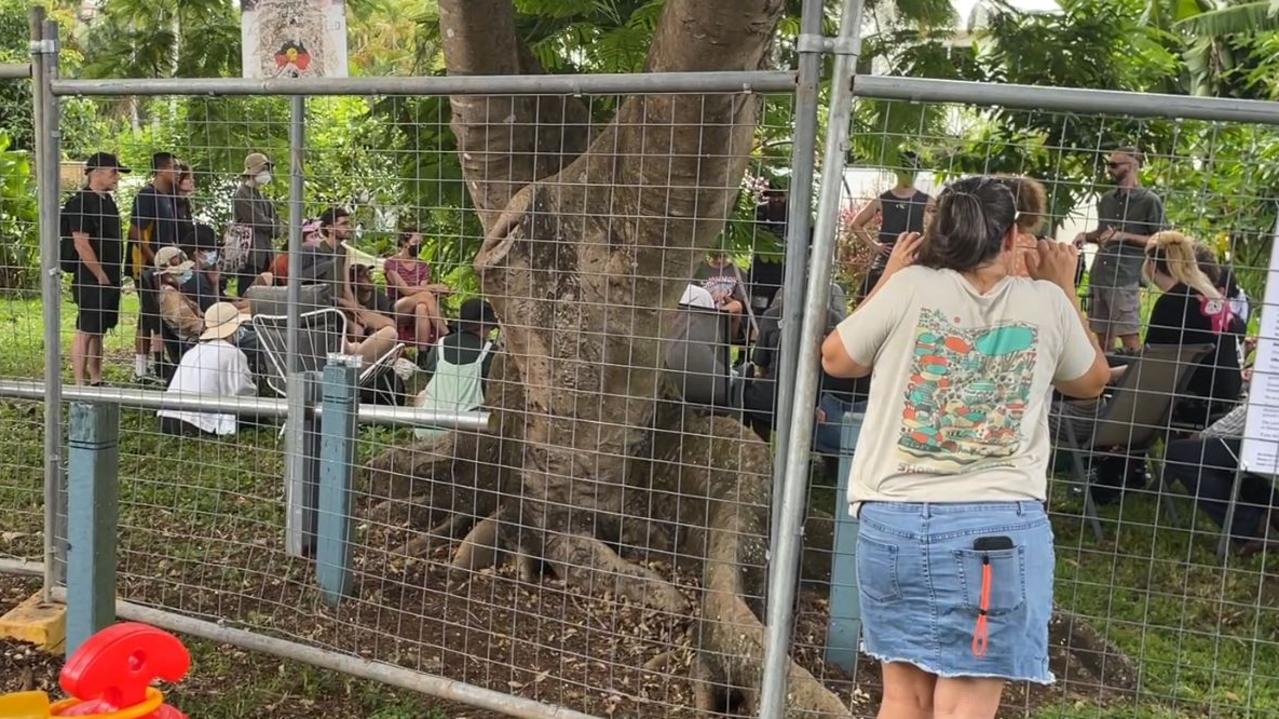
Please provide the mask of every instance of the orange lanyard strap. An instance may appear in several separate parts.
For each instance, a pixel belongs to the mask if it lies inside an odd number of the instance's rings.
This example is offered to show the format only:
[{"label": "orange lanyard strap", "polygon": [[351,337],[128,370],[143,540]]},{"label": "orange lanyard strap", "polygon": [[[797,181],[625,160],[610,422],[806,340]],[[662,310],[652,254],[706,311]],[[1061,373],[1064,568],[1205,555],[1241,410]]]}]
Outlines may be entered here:
[{"label": "orange lanyard strap", "polygon": [[[146,692],[146,697],[141,703],[110,712],[81,715],[79,719],[140,719],[156,711],[164,703],[164,694],[154,687],[147,687]],[[55,703],[50,708],[51,716],[56,717],[67,710],[82,703],[82,700],[72,698]]]},{"label": "orange lanyard strap", "polygon": [[977,620],[972,643],[972,653],[977,657],[985,657],[989,641],[988,616],[993,571],[988,556],[983,556],[983,563],[981,593]]}]

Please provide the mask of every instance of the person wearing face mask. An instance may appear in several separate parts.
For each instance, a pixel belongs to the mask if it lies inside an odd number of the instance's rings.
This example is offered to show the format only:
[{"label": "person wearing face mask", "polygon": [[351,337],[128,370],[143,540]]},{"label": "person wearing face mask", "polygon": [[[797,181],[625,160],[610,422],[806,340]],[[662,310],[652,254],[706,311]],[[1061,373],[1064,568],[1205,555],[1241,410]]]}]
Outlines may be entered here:
[{"label": "person wearing face mask", "polygon": [[415,342],[421,346],[431,346],[436,339],[448,333],[447,326],[441,316],[438,298],[450,294],[452,290],[447,285],[431,283],[431,264],[419,258],[423,236],[417,228],[405,227],[399,233],[399,251],[385,261],[384,270],[387,285],[401,339]]},{"label": "person wearing face mask", "polygon": [[182,287],[195,277],[194,264],[180,248],[170,246],[159,249],[155,257],[155,276],[159,289],[160,318],[169,331],[181,342],[188,343],[196,341],[205,328],[203,316],[198,304],[182,291]]},{"label": "person wearing face mask", "polygon": [[[250,304],[249,300],[242,298],[232,298],[226,294],[227,281],[219,268],[221,252],[216,233],[211,226],[197,222],[183,240],[182,247],[194,261],[194,275],[182,285],[182,291],[197,302],[202,313],[213,304],[219,302],[230,302],[243,311],[248,311]],[[264,273],[255,278],[254,285],[270,286],[274,282],[270,273]]]},{"label": "person wearing face mask", "polygon": [[228,237],[237,238],[237,243],[248,242],[248,247],[226,247],[229,256],[223,258],[223,268],[235,273],[237,280],[237,294],[241,297],[262,273],[270,271],[274,255],[275,239],[284,236],[285,229],[272,202],[263,195],[261,189],[273,180],[273,164],[265,154],[254,152],[245,157],[242,181],[232,198],[233,230]]}]

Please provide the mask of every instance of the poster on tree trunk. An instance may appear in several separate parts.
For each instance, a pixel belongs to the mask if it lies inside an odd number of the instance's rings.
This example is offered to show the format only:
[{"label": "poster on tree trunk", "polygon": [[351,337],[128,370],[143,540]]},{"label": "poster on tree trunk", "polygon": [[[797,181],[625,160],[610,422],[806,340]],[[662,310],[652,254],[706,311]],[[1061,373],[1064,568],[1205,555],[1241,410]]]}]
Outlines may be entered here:
[{"label": "poster on tree trunk", "polygon": [[345,0],[241,0],[242,28],[242,61],[244,77],[253,79],[347,77]]}]

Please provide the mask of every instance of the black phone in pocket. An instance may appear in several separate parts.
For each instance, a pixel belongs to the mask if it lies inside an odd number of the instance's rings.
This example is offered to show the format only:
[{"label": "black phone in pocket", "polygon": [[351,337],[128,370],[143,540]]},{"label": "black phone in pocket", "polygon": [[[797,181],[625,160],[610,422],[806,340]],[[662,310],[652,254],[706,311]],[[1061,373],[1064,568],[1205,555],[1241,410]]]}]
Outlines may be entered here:
[{"label": "black phone in pocket", "polygon": [[974,550],[979,551],[986,551],[1009,550],[1014,548],[1014,544],[1010,537],[1004,536],[984,536],[976,539],[974,543]]}]

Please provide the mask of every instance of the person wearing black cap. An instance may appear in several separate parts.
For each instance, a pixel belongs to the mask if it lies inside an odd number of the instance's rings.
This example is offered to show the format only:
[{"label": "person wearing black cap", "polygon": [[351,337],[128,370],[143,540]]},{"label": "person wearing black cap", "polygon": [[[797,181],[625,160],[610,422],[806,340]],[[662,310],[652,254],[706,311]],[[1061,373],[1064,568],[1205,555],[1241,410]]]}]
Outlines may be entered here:
[{"label": "person wearing black cap", "polygon": [[60,259],[63,271],[73,276],[72,291],[78,311],[71,354],[75,384],[101,385],[103,335],[118,324],[123,251],[119,211],[112,195],[118,184],[120,174],[131,172],[112,154],[99,151],[86,160],[87,181],[84,187],[70,198],[62,209],[60,220]]},{"label": "person wearing black cap", "polygon": [[[493,342],[487,338],[499,324],[490,304],[479,298],[470,298],[462,303],[459,321],[452,332],[440,339],[427,355],[423,368],[432,374],[431,380],[415,400],[415,406],[445,412],[463,412],[479,408],[485,400],[486,381],[493,361]],[[420,438],[434,437],[448,431],[420,428],[414,432]]]},{"label": "person wearing black cap", "polygon": [[[176,246],[179,240],[179,227],[177,189],[180,171],[178,159],[170,152],[158,152],[153,155],[151,163],[152,181],[143,187],[133,200],[128,231],[129,249],[128,258],[130,274],[139,290],[143,283],[152,281],[149,275],[144,276],[144,271],[152,269],[157,251],[165,247]],[[162,348],[158,340],[160,333],[160,318],[158,308],[144,306],[139,313],[135,339],[134,381],[155,381],[154,367],[148,365],[148,350],[153,355],[161,355]],[[143,293],[147,297],[155,295]]]}]

